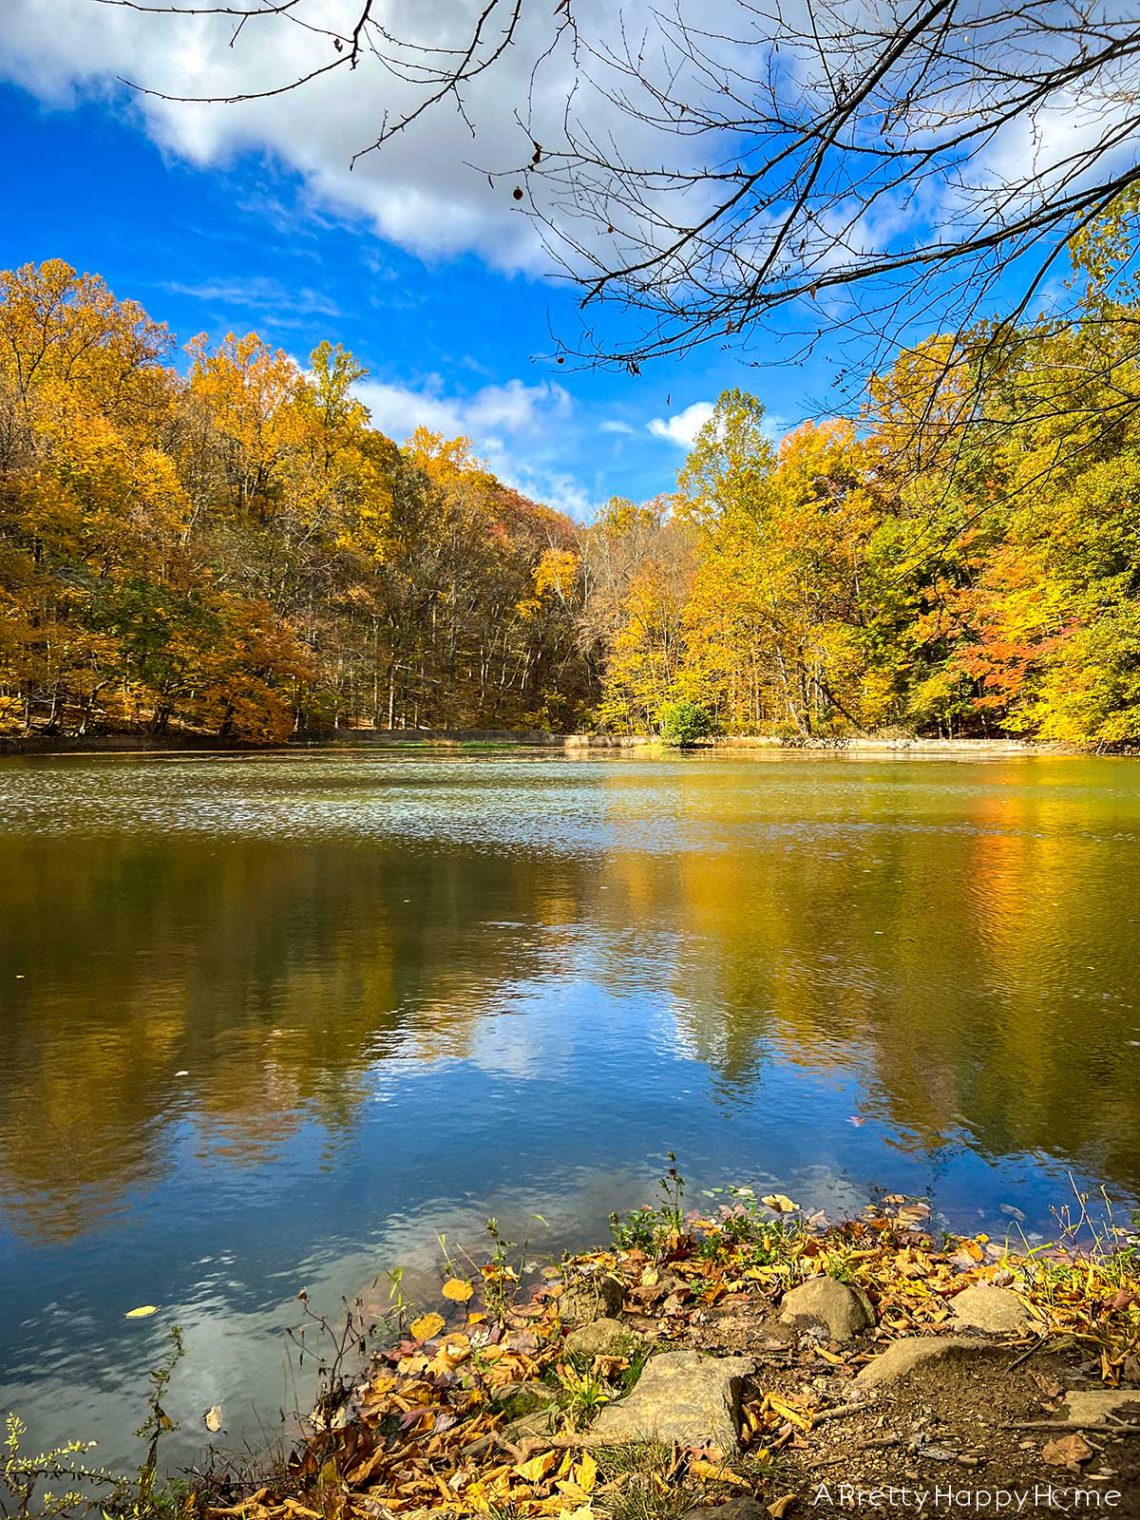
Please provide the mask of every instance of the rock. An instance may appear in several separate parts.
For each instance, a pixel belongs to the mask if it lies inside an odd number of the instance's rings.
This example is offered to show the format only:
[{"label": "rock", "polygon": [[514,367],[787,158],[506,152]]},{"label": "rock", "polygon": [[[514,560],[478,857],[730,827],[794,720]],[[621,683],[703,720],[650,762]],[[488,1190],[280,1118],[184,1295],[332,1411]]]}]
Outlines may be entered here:
[{"label": "rock", "polygon": [[576,1280],[568,1285],[558,1301],[559,1314],[563,1323],[570,1326],[583,1325],[605,1317],[611,1318],[620,1313],[624,1300],[624,1286],[618,1277],[607,1274],[597,1277]]},{"label": "rock", "polygon": [[685,1281],[677,1274],[666,1268],[660,1268],[654,1265],[645,1268],[642,1272],[640,1279],[640,1286],[647,1288],[659,1288],[664,1296],[686,1286]]},{"label": "rock", "polygon": [[1090,1390],[1070,1390],[1065,1397],[1065,1404],[1058,1416],[1059,1420],[1077,1424],[1095,1424],[1131,1413],[1140,1417],[1140,1390],[1118,1389],[1094,1389]]},{"label": "rock", "polygon": [[989,1350],[984,1341],[962,1337],[911,1337],[896,1341],[858,1373],[854,1383],[865,1388],[893,1383],[921,1366]]},{"label": "rock", "polygon": [[676,1351],[651,1358],[632,1392],[622,1401],[603,1408],[592,1430],[596,1439],[603,1442],[658,1440],[689,1446],[712,1446],[727,1456],[736,1450],[739,1432],[741,1383],[754,1370],[754,1363],[745,1357],[708,1358],[695,1351]]},{"label": "rock", "polygon": [[519,1384],[510,1385],[497,1394],[496,1399],[499,1406],[511,1420],[518,1420],[534,1412],[548,1409],[557,1399],[557,1391],[546,1383],[536,1380],[529,1380]]},{"label": "rock", "polygon": [[1020,1298],[1010,1289],[987,1284],[979,1284],[966,1288],[952,1300],[953,1319],[957,1326],[994,1334],[1016,1333],[1028,1324],[1030,1316]]},{"label": "rock", "polygon": [[630,1355],[644,1342],[618,1319],[603,1317],[572,1331],[566,1339],[565,1349],[568,1353],[592,1357]]},{"label": "rock", "polygon": [[800,1325],[805,1324],[825,1325],[832,1339],[838,1342],[849,1342],[875,1323],[874,1311],[868,1296],[861,1290],[825,1276],[812,1279],[788,1291],[783,1297],[780,1318],[784,1323]]},{"label": "rock", "polygon": [[722,1504],[705,1508],[697,1507],[684,1512],[681,1520],[769,1520],[770,1511],[760,1500],[750,1497],[741,1496],[730,1500]]},{"label": "rock", "polygon": [[513,1421],[505,1427],[503,1434],[508,1441],[517,1444],[527,1439],[548,1436],[551,1432],[551,1424],[549,1410],[537,1409]]}]

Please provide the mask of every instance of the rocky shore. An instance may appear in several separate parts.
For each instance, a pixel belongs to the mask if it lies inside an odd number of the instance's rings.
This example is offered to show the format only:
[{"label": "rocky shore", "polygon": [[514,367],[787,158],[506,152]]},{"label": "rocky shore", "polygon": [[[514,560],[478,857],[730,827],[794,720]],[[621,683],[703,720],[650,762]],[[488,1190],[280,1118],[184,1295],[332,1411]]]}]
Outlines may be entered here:
[{"label": "rocky shore", "polygon": [[440,1305],[406,1322],[361,1380],[329,1388],[286,1472],[255,1486],[217,1478],[205,1506],[212,1515],[272,1520],[315,1517],[555,1516],[625,1520],[778,1520],[789,1515],[1101,1512],[1140,1516],[1140,1239],[1110,1224],[1085,1235],[1086,1216],[1050,1248],[933,1233],[926,1202],[892,1197],[843,1225],[804,1217],[786,1197],[757,1198],[734,1189],[715,1212],[697,1220],[674,1203],[615,1222],[615,1245],[530,1272],[505,1251],[444,1283]]}]

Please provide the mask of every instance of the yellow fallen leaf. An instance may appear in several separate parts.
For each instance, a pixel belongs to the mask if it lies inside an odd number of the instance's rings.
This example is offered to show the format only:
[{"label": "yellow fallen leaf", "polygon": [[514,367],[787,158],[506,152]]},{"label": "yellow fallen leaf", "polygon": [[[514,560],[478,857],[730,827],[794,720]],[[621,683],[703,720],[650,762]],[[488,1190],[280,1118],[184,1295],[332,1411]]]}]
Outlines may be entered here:
[{"label": "yellow fallen leaf", "polygon": [[442,1294],[445,1298],[455,1302],[466,1302],[472,1297],[474,1290],[473,1285],[469,1282],[453,1278],[443,1285]]},{"label": "yellow fallen leaf", "polygon": [[720,1463],[710,1461],[704,1458],[696,1458],[689,1463],[689,1475],[702,1480],[728,1483],[750,1488],[749,1482]]},{"label": "yellow fallen leaf", "polygon": [[796,1210],[799,1206],[784,1194],[772,1194],[762,1196],[761,1202],[778,1213],[788,1213]]},{"label": "yellow fallen leaf", "polygon": [[438,1334],[445,1326],[446,1322],[442,1316],[434,1311],[421,1316],[412,1322],[409,1328],[413,1337],[418,1340],[427,1340]]},{"label": "yellow fallen leaf", "polygon": [[157,1305],[144,1305],[135,1308],[127,1312],[124,1317],[131,1319],[137,1319],[151,1316],[157,1312]]},{"label": "yellow fallen leaf", "polygon": [[447,1338],[441,1347],[437,1359],[458,1364],[471,1355],[471,1347],[469,1339],[463,1332],[456,1332]]},{"label": "yellow fallen leaf", "polygon": [[598,1471],[596,1462],[588,1451],[583,1454],[574,1471],[574,1478],[580,1488],[589,1493],[595,1485]]},{"label": "yellow fallen leaf", "polygon": [[207,1429],[212,1433],[216,1433],[221,1430],[223,1423],[223,1412],[221,1404],[215,1404],[205,1412],[204,1421]]},{"label": "yellow fallen leaf", "polygon": [[540,1481],[552,1470],[556,1462],[556,1455],[552,1450],[534,1456],[525,1462],[517,1465],[512,1469],[513,1473],[528,1482],[535,1483]]},{"label": "yellow fallen leaf", "polygon": [[841,1356],[831,1352],[825,1348],[817,1345],[814,1349],[814,1354],[833,1365],[846,1365],[845,1359]]},{"label": "yellow fallen leaf", "polygon": [[777,1395],[769,1393],[767,1397],[768,1407],[780,1418],[791,1423],[806,1432],[811,1430],[812,1426],[811,1416],[806,1416]]}]

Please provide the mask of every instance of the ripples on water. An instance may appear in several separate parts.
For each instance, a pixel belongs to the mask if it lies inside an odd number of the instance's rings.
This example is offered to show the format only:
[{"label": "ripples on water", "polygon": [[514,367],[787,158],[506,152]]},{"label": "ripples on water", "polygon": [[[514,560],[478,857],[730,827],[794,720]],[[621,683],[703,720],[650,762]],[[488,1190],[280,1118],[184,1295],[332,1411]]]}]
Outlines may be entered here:
[{"label": "ripples on water", "polygon": [[[185,1326],[190,1351],[174,1390],[190,1453],[206,1406],[224,1403],[228,1436],[258,1440],[311,1386],[290,1381],[281,1330],[297,1320],[296,1291],[329,1308],[397,1261],[425,1286],[435,1282],[437,1228],[476,1247],[489,1212],[545,1250],[602,1238],[608,1211],[645,1201],[666,1151],[675,1149],[691,1182],[760,1181],[840,1214],[876,1186],[929,1193],[945,1223],[1004,1229],[1014,1207],[1043,1231],[1070,1169],[1127,1197],[1140,1183],[1140,963],[1136,953],[1140,770],[1135,762],[1049,758],[986,762],[858,762],[810,757],[677,760],[332,756],[70,760],[0,763],[0,1321],[0,1402],[29,1416],[34,1440],[97,1434],[109,1459],[128,1452],[144,1378],[172,1321]],[[124,1322],[124,1311],[146,1301],[163,1306],[154,1320]]]}]

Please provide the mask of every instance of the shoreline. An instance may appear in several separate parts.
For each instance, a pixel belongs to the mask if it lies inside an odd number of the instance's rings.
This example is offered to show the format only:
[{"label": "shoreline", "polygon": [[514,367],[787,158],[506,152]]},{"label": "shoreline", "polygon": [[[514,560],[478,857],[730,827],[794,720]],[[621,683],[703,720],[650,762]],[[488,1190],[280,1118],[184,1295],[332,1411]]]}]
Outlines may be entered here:
[{"label": "shoreline", "polygon": [[[303,1320],[319,1337],[307,1346],[324,1370],[312,1412],[298,1417],[292,1450],[225,1452],[225,1406],[203,1412],[211,1443],[198,1467],[163,1480],[156,1452],[166,1418],[159,1401],[183,1349],[177,1330],[166,1366],[152,1375],[148,1452],[136,1475],[100,1475],[111,1494],[50,1513],[77,1517],[93,1508],[107,1520],[665,1520],[832,1520],[897,1512],[1040,1514],[1074,1510],[1073,1493],[1097,1495],[1095,1510],[1140,1515],[1140,1221],[1120,1229],[1108,1200],[1091,1212],[1084,1194],[1059,1212],[1055,1245],[951,1234],[936,1226],[928,1201],[891,1194],[840,1223],[804,1213],[786,1196],[730,1186],[702,1193],[700,1214],[686,1209],[684,1182],[671,1167],[655,1204],[611,1219],[612,1243],[543,1264],[488,1224],[490,1251],[477,1257],[443,1245],[436,1302],[377,1311],[358,1299],[331,1325],[301,1295]],[[92,1476],[79,1445],[25,1461],[35,1480]]]},{"label": "shoreline", "polygon": [[[370,1520],[565,1516],[591,1520],[779,1520],[802,1513],[834,1518],[853,1511],[840,1486],[868,1494],[898,1487],[990,1494],[1036,1495],[1081,1487],[1120,1498],[1108,1508],[1134,1515],[1140,1502],[1140,1237],[1092,1221],[1081,1198],[1055,1246],[1012,1249],[984,1235],[965,1237],[936,1232],[928,1203],[894,1194],[842,1224],[803,1216],[790,1198],[730,1188],[702,1218],[684,1211],[682,1182],[674,1169],[664,1181],[660,1203],[613,1221],[613,1244],[540,1268],[493,1236],[491,1260],[445,1259],[439,1304],[392,1320],[389,1339],[357,1380],[333,1373],[283,1476],[260,1475],[212,1492],[210,1513],[248,1520],[303,1520],[333,1515]],[[859,1515],[878,1513],[884,1501],[864,1499]]]},{"label": "shoreline", "polygon": [[[683,755],[688,759],[725,753],[771,751],[785,754],[843,757],[945,757],[1002,758],[1018,756],[1090,756],[1094,751],[1072,746],[1008,738],[941,739],[918,736],[864,737],[791,741],[778,736],[728,735],[684,750],[666,745],[657,737],[640,735],[554,734],[538,731],[480,730],[367,731],[347,730],[331,733],[297,736],[283,743],[261,744],[197,735],[178,734],[155,737],[132,733],[82,736],[0,736],[0,758],[85,756],[90,755],[149,756],[184,754],[250,756],[352,751],[543,749],[573,755],[638,753]],[[1114,752],[1107,757],[1128,757],[1127,752]]]}]

